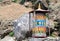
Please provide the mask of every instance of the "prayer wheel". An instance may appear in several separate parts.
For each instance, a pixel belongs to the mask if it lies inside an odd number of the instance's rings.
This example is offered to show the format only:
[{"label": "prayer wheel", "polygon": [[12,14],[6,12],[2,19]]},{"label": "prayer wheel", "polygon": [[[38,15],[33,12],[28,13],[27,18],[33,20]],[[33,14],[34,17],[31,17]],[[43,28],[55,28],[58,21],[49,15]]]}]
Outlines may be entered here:
[{"label": "prayer wheel", "polygon": [[[37,10],[31,11],[31,13],[34,15],[32,16],[32,21],[33,21],[33,27],[32,27],[32,37],[35,37],[35,38],[43,38],[46,37],[46,13],[48,13],[49,12],[49,10],[43,10],[43,9],[41,9],[40,2]],[[32,12],[33,12],[33,13]]]}]

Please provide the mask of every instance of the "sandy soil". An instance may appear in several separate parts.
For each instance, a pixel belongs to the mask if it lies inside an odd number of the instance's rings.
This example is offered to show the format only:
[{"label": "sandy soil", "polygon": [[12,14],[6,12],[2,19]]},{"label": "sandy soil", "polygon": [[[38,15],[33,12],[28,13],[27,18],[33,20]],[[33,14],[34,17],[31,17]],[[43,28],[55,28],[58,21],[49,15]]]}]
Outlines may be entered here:
[{"label": "sandy soil", "polygon": [[1,7],[0,8],[0,19],[7,20],[14,20],[21,16],[23,14],[31,11],[32,9],[31,8],[27,8],[22,5],[15,3],[10,4],[12,5],[8,5]]}]

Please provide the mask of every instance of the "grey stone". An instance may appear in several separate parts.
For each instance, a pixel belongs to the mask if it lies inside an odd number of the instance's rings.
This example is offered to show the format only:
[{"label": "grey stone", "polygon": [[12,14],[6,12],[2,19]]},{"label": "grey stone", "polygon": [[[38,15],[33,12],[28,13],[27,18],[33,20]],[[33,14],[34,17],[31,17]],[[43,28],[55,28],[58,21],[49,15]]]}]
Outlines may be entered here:
[{"label": "grey stone", "polygon": [[1,41],[15,41],[15,37],[6,36],[6,37],[0,40]]}]

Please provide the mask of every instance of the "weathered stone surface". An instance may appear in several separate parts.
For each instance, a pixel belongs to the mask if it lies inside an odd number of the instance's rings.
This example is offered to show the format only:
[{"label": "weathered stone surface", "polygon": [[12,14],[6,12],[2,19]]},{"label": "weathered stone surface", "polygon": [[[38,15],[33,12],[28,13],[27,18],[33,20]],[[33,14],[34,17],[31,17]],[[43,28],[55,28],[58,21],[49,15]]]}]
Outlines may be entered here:
[{"label": "weathered stone surface", "polygon": [[48,0],[50,1],[49,5],[50,3],[49,8],[51,8],[52,11],[51,12],[49,15],[51,15],[49,16],[56,19],[60,19],[60,15],[59,17],[60,13],[60,1],[58,0]]},{"label": "weathered stone surface", "polygon": [[1,41],[15,41],[15,37],[6,36],[6,37],[0,40]]},{"label": "weathered stone surface", "polygon": [[[54,28],[55,27],[54,20],[55,20],[59,19],[60,21],[60,1],[58,0],[49,0],[49,10],[50,10],[52,11],[48,14],[49,16],[48,15],[49,18],[49,22],[52,24],[50,25],[49,23],[49,27]],[[51,20],[51,21],[50,22],[50,20]]]},{"label": "weathered stone surface", "polygon": [[60,0],[49,0],[50,3],[59,3],[60,1]]},{"label": "weathered stone surface", "polygon": [[6,21],[1,21],[0,28],[0,37],[3,38],[10,33],[13,29],[13,22],[10,20],[4,20]]},{"label": "weathered stone surface", "polygon": [[29,32],[29,14],[27,13],[26,15],[26,13],[23,15],[14,22],[14,31],[16,39],[17,38],[21,38],[19,37],[25,38],[25,35],[28,30]]}]

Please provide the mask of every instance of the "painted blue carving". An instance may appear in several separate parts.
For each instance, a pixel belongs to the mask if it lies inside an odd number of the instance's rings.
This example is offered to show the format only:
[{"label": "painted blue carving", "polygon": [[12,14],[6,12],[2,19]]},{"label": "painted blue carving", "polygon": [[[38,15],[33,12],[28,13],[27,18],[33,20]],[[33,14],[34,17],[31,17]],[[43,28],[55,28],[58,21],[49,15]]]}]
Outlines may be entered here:
[{"label": "painted blue carving", "polygon": [[45,26],[46,20],[36,20],[36,26]]}]

